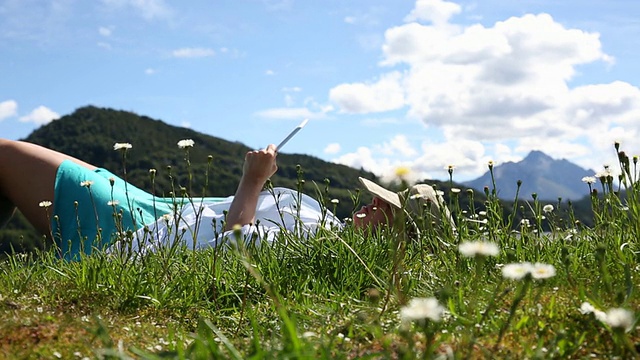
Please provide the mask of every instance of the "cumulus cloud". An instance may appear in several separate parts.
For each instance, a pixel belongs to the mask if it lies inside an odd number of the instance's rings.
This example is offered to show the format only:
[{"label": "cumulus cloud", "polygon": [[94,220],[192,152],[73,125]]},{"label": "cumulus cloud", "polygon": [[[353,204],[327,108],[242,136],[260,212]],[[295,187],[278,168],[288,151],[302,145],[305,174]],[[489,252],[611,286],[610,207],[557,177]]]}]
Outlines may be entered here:
[{"label": "cumulus cloud", "polygon": [[33,123],[37,125],[43,125],[48,123],[61,117],[59,114],[44,106],[39,106],[33,110],[27,115],[19,118],[21,122],[29,122]]},{"label": "cumulus cloud", "polygon": [[418,0],[410,14],[405,17],[405,22],[422,21],[427,21],[431,22],[435,25],[441,25],[446,24],[450,17],[456,14],[460,13],[461,9],[460,5],[450,2],[435,0]]},{"label": "cumulus cloud", "polygon": [[187,48],[182,48],[172,51],[172,56],[178,58],[194,58],[211,57],[215,55],[215,51],[209,48],[193,47],[185,47]]},{"label": "cumulus cloud", "polygon": [[326,154],[335,154],[341,151],[341,147],[339,143],[331,143],[327,145],[323,151]]},{"label": "cumulus cloud", "polygon": [[[417,0],[414,9],[404,18],[405,23],[386,29],[379,66],[380,73],[376,78],[336,85],[329,93],[330,100],[344,113],[375,115],[392,110],[402,111],[408,119],[419,119],[426,125],[425,129],[436,129],[443,138],[440,144],[430,144],[429,150],[444,151],[429,158],[441,163],[456,162],[464,168],[473,168],[472,161],[479,161],[477,153],[505,154],[505,145],[514,150],[507,157],[518,158],[530,150],[539,149],[557,158],[570,158],[584,165],[588,156],[595,162],[601,154],[611,155],[603,151],[618,136],[629,139],[640,134],[640,89],[624,81],[573,86],[573,81],[579,76],[578,67],[587,64],[601,64],[603,70],[615,63],[614,58],[603,52],[599,34],[576,28],[568,28],[548,14],[527,14],[512,17],[490,24],[462,24],[456,22],[465,9],[453,2],[438,0]],[[358,162],[345,155],[343,159]]]},{"label": "cumulus cloud", "polygon": [[4,120],[11,117],[16,116],[17,112],[18,106],[17,102],[13,100],[8,100],[0,102],[0,121]]},{"label": "cumulus cloud", "polygon": [[405,102],[403,85],[401,81],[402,76],[400,72],[393,72],[382,75],[375,83],[361,83],[343,84],[331,89],[329,95],[331,100],[339,104],[342,110],[349,113],[361,113],[380,112],[394,110],[398,109],[404,106]]},{"label": "cumulus cloud", "polygon": [[105,5],[111,8],[118,9],[135,9],[144,19],[149,20],[168,18],[172,12],[171,8],[162,0],[101,0]]},{"label": "cumulus cloud", "polygon": [[377,153],[387,155],[397,155],[407,157],[415,156],[417,152],[410,143],[405,135],[396,135],[387,142],[375,147]]}]

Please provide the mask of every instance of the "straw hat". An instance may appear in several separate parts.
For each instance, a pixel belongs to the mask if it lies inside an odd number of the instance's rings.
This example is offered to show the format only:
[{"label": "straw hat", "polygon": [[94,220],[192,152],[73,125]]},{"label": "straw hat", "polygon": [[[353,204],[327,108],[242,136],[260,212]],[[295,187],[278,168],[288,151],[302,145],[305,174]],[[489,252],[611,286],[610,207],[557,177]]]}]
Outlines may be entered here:
[{"label": "straw hat", "polygon": [[399,192],[393,192],[365,178],[359,177],[359,180],[366,190],[373,195],[378,197],[391,205],[397,209],[404,209],[407,216],[414,221],[419,217],[426,215],[424,210],[427,210],[434,220],[438,221],[442,211],[451,223],[452,219],[442,197],[436,193],[432,186],[425,184],[418,184],[414,185],[409,188]]}]

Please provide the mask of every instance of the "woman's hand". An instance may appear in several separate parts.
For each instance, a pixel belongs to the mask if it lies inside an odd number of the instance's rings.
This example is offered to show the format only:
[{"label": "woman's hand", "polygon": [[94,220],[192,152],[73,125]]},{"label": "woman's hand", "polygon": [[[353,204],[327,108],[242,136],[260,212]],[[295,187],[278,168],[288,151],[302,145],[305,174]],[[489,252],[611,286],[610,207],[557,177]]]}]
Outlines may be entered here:
[{"label": "woman's hand", "polygon": [[246,181],[248,180],[258,182],[261,190],[265,183],[277,170],[276,155],[276,146],[272,144],[265,149],[261,150],[250,151],[246,154],[243,169],[243,177],[240,181]]},{"label": "woman's hand", "polygon": [[276,154],[276,146],[272,144],[265,149],[261,150],[250,151],[246,154],[243,169],[243,174],[231,205],[227,214],[226,220],[225,231],[231,230],[235,224],[243,226],[254,222],[255,215],[257,204],[259,194],[267,180],[277,171]]}]

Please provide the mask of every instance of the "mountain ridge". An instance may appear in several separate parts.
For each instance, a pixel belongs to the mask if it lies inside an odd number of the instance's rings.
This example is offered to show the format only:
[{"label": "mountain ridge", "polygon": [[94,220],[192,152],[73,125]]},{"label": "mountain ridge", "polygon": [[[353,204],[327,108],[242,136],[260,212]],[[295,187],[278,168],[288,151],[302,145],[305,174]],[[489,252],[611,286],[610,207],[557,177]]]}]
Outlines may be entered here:
[{"label": "mountain ridge", "polygon": [[[582,177],[594,175],[594,171],[582,168],[566,159],[554,159],[540,150],[533,150],[522,160],[518,162],[507,162],[494,166],[493,173],[498,197],[507,200],[514,200],[516,195],[521,198],[529,198],[535,193],[540,200],[556,200],[560,198],[564,200],[579,200],[588,195],[587,189],[581,181]],[[493,187],[491,171],[487,170],[481,177],[462,183],[481,192],[485,186]],[[519,188],[518,182],[522,182]]]}]

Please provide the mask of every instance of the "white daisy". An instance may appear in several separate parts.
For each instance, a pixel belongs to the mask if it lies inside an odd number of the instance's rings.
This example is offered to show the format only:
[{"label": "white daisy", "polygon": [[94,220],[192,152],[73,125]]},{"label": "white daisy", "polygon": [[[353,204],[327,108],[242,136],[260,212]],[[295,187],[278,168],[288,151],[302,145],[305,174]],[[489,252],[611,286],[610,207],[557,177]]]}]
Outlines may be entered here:
[{"label": "white daisy", "polygon": [[195,143],[194,142],[192,139],[182,139],[184,140],[180,140],[177,144],[179,148],[183,149],[191,147],[193,147]]},{"label": "white daisy", "polygon": [[530,273],[533,267],[530,263],[526,262],[521,263],[516,263],[506,264],[502,269],[503,277],[514,280],[519,280],[523,278]]},{"label": "white daisy", "polygon": [[499,247],[495,244],[491,242],[481,241],[476,241],[474,242],[464,242],[459,245],[459,250],[462,255],[468,257],[474,257],[478,255],[483,256],[497,256],[499,253]]},{"label": "white daisy", "polygon": [[622,308],[611,308],[606,313],[606,319],[605,323],[609,325],[610,327],[623,329],[627,331],[631,330],[633,326],[635,321],[633,312],[629,310]]},{"label": "white daisy", "polygon": [[133,148],[131,147],[133,146],[129,143],[115,143],[113,147],[113,149],[117,151],[118,150],[125,150]]},{"label": "white daisy", "polygon": [[444,309],[435,298],[431,297],[432,298],[414,298],[410,300],[408,304],[400,309],[400,317],[403,322],[415,321],[429,319],[433,321],[440,321],[443,313]]},{"label": "white daisy", "polygon": [[535,263],[531,271],[531,274],[534,279],[546,279],[555,276],[556,272],[555,268],[553,265],[541,263]]}]

